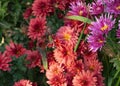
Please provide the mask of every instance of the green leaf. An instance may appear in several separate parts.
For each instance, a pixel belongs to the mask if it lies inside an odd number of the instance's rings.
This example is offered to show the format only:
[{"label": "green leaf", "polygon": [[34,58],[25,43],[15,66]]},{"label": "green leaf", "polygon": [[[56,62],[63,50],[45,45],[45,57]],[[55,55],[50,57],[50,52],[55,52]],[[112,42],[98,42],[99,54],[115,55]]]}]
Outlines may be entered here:
[{"label": "green leaf", "polygon": [[[112,62],[114,67],[117,69],[115,70],[120,70],[120,58],[113,58],[113,60],[112,58],[110,62]],[[119,56],[119,55],[118,54],[118,56]]]},{"label": "green leaf", "polygon": [[45,69],[46,71],[48,67],[48,65],[46,55],[46,54],[45,50],[44,50],[40,48],[38,48],[39,51],[42,56],[42,60],[43,66]]},{"label": "green leaf", "polygon": [[92,21],[89,19],[85,17],[81,16],[68,16],[65,18],[69,19],[76,20],[86,23],[90,24]]}]

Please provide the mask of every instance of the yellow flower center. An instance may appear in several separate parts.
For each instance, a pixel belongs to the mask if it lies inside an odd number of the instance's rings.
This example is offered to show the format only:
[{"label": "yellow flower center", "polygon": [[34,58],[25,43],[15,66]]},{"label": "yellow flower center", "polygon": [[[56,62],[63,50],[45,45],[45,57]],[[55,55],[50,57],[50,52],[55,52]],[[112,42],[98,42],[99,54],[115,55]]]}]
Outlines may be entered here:
[{"label": "yellow flower center", "polygon": [[103,31],[107,30],[108,29],[108,25],[105,24],[101,29]]},{"label": "yellow flower center", "polygon": [[54,74],[58,74],[59,72],[57,68],[56,68],[53,70]]},{"label": "yellow flower center", "polygon": [[92,71],[94,71],[94,67],[92,66],[91,66],[88,68]]},{"label": "yellow flower center", "polygon": [[70,34],[66,33],[64,35],[64,39],[66,40],[70,40],[71,36]]},{"label": "yellow flower center", "polygon": [[79,13],[80,17],[83,13],[83,11],[80,11]]},{"label": "yellow flower center", "polygon": [[103,43],[104,41],[103,40],[99,40],[99,43]]},{"label": "yellow flower center", "polygon": [[120,10],[120,5],[115,8],[118,10]]}]

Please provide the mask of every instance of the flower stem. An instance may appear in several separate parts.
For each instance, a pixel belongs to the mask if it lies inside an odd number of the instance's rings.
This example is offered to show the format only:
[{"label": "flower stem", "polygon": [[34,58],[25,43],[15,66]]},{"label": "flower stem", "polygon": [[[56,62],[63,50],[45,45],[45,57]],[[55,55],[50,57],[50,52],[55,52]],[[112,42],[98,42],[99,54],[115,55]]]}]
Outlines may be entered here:
[{"label": "flower stem", "polygon": [[82,31],[78,39],[78,41],[75,47],[74,46],[74,51],[75,53],[77,49],[82,38],[84,31],[86,27],[86,23],[85,23]]}]

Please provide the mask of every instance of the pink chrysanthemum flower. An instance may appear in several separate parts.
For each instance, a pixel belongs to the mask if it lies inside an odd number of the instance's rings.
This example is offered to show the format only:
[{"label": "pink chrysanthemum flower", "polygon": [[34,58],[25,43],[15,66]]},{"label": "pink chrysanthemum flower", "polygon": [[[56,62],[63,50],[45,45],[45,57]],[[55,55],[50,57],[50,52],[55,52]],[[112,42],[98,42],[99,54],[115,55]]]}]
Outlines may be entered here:
[{"label": "pink chrysanthemum flower", "polygon": [[82,16],[86,17],[88,14],[88,10],[85,4],[86,3],[80,2],[79,0],[75,2],[72,2],[70,5],[70,9],[72,9],[68,12],[71,13],[73,15]]},{"label": "pink chrysanthemum flower", "polygon": [[13,42],[12,42],[7,46],[6,47],[6,51],[5,51],[7,55],[11,56],[15,56],[17,58],[25,54],[26,49],[20,44],[16,44]]},{"label": "pink chrysanthemum flower", "polygon": [[30,6],[29,8],[27,8],[23,14],[24,19],[28,19],[32,13],[32,10]]},{"label": "pink chrysanthemum flower", "polygon": [[117,30],[117,38],[119,38],[120,40],[120,19],[119,21],[119,25],[117,26],[119,26]]},{"label": "pink chrysanthemum flower", "polygon": [[96,1],[103,4],[107,3],[111,3],[115,1],[116,0],[98,0]]},{"label": "pink chrysanthemum flower", "polygon": [[62,26],[58,31],[56,34],[56,38],[60,41],[61,44],[65,44],[73,46],[76,44],[78,38],[77,35],[71,27],[67,26]]},{"label": "pink chrysanthemum flower", "polygon": [[53,12],[53,8],[50,0],[34,0],[34,3],[32,5],[33,14],[36,16],[44,16],[49,15],[49,13]]},{"label": "pink chrysanthemum flower", "polygon": [[30,20],[30,26],[29,24],[28,34],[29,38],[31,38],[33,40],[40,39],[45,35],[46,29],[46,18],[44,17],[37,17],[35,18]]},{"label": "pink chrysanthemum flower", "polygon": [[84,58],[84,60],[85,60],[97,57],[97,53],[95,52],[90,51],[89,46],[90,45],[86,42],[84,41],[80,41],[82,42],[80,43],[78,48],[77,51],[77,56],[80,58]]},{"label": "pink chrysanthemum flower", "polygon": [[98,2],[92,2],[92,4],[90,4],[90,6],[89,10],[92,16],[93,15],[98,15],[102,13],[103,13],[104,9],[104,5],[102,3]]},{"label": "pink chrysanthemum flower", "polygon": [[103,80],[104,82],[104,77],[103,79],[102,74],[98,74],[94,76],[97,78],[96,86],[105,86]]},{"label": "pink chrysanthemum flower", "polygon": [[76,75],[73,80],[72,83],[73,81],[73,86],[96,86],[96,77],[94,77],[92,73],[88,71],[86,71],[82,70],[84,71],[80,72],[77,74]]},{"label": "pink chrysanthemum flower", "polygon": [[37,84],[36,83],[32,83],[30,80],[26,80],[22,79],[19,81],[14,83],[14,86],[37,86]]},{"label": "pink chrysanthemum flower", "polygon": [[73,48],[69,46],[62,45],[58,47],[54,50],[54,57],[57,62],[61,64],[67,65],[67,66],[71,64],[71,62],[75,60],[76,59],[76,55],[73,50]]},{"label": "pink chrysanthemum flower", "polygon": [[7,71],[11,70],[10,69],[10,64],[9,64],[12,60],[8,55],[7,57],[5,53],[1,54],[0,52],[0,70]]},{"label": "pink chrysanthemum flower", "polygon": [[105,42],[105,38],[100,34],[96,35],[98,34],[92,34],[94,35],[89,35],[87,39],[87,40],[89,44],[90,50],[93,50],[91,51],[96,52],[99,48],[103,48],[101,47],[103,46]]},{"label": "pink chrysanthemum flower", "polygon": [[103,67],[101,63],[99,62],[97,58],[91,58],[93,59],[89,59],[85,61],[85,68],[94,74],[100,74],[103,69],[102,70]]},{"label": "pink chrysanthemum flower", "polygon": [[68,86],[66,84],[66,80],[64,74],[64,70],[58,63],[54,63],[50,65],[49,68],[48,70],[47,68],[46,75],[46,76],[48,79],[47,83],[51,86]]},{"label": "pink chrysanthemum flower", "polygon": [[106,12],[111,13],[116,15],[120,14],[120,0],[113,0],[111,1],[104,4],[106,4],[105,11]]},{"label": "pink chrysanthemum flower", "polygon": [[112,15],[108,15],[110,14],[104,16],[102,16],[104,15],[100,16],[99,20],[97,17],[96,19],[97,21],[91,23],[91,26],[88,28],[90,29],[92,34],[96,33],[99,34],[106,34],[107,36],[108,33],[113,27],[115,23],[115,18],[113,21],[112,19]]},{"label": "pink chrysanthemum flower", "polygon": [[38,51],[28,51],[26,52],[27,56],[26,59],[28,62],[27,66],[30,68],[32,68],[37,67],[35,66],[41,67],[41,56]]}]

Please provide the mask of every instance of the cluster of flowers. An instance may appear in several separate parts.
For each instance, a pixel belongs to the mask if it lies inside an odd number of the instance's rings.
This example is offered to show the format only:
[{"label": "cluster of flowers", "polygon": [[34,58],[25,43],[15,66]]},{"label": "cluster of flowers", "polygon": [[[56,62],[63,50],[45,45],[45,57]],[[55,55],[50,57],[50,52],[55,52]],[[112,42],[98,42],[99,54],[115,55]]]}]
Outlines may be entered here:
[{"label": "cluster of flowers", "polygon": [[[30,62],[25,65],[29,68],[33,68],[37,66],[43,69],[42,62],[41,64],[42,55],[38,52],[37,47],[41,47],[44,51],[46,47],[53,48],[53,51],[48,51],[47,54],[48,68],[46,71],[46,76],[48,80],[47,83],[51,86],[104,86],[102,74],[103,67],[101,63],[98,59],[97,57],[97,53],[96,51],[104,45],[105,41],[105,37],[107,37],[108,32],[112,29],[115,23],[115,19],[112,19],[114,15],[117,19],[117,17],[120,13],[120,1],[118,0],[97,0],[94,2],[90,4],[86,5],[85,1],[84,0],[78,1],[80,0],[34,0],[32,6],[27,9],[23,15],[25,19],[26,19],[30,18],[30,20],[30,21],[27,34],[28,36],[31,40],[30,44],[29,49],[24,48],[21,44],[17,44],[13,42],[10,43],[6,48],[5,52],[2,55],[0,52],[0,69],[4,71],[6,71],[10,70],[10,64],[9,64],[12,60],[11,56],[12,57],[16,56],[14,57],[18,58],[23,55],[26,54],[27,56],[25,60]],[[76,20],[64,19],[64,26],[61,26],[55,34],[50,33],[50,32],[47,26],[47,17],[53,14],[56,8],[63,11],[67,9],[69,6],[70,10],[66,15],[67,16],[71,16],[73,15],[86,17],[92,19],[96,16],[96,21],[86,25],[82,22]],[[28,80],[20,80],[13,85],[16,86],[37,86],[37,84],[33,83]],[[88,35],[87,40],[81,40],[76,52],[74,50],[79,38],[79,36],[84,29],[84,35]],[[120,38],[120,25],[119,23],[119,28],[117,31],[117,37]],[[48,39],[48,35],[52,35],[53,40],[49,42]],[[32,42],[36,42],[35,50],[34,48],[34,43]],[[30,16],[35,16],[31,19]],[[106,14],[101,14],[104,13]]]}]

